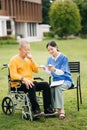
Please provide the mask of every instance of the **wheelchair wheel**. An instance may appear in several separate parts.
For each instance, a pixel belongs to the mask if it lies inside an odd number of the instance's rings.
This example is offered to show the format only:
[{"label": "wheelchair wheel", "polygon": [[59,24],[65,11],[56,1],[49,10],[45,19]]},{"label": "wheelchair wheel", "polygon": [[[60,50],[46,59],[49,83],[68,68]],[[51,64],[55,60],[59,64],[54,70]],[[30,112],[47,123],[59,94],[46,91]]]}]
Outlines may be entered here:
[{"label": "wheelchair wheel", "polygon": [[23,107],[22,112],[22,119],[24,119],[28,120],[33,121],[33,117],[31,111],[31,109],[30,111],[28,106],[24,106],[26,107]]},{"label": "wheelchair wheel", "polygon": [[13,102],[11,98],[7,96],[8,97],[4,97],[2,101],[2,110],[5,115],[13,115],[14,111],[14,106]]},{"label": "wheelchair wheel", "polygon": [[29,113],[25,113],[27,114],[23,114],[22,117],[23,119],[33,121],[33,118],[30,117]]}]

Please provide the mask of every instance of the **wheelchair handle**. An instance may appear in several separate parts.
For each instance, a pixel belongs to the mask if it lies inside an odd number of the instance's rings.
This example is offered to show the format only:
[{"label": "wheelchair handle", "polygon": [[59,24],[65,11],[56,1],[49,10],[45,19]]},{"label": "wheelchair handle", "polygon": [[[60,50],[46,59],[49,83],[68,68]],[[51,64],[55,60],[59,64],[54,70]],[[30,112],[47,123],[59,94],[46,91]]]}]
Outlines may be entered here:
[{"label": "wheelchair handle", "polygon": [[8,66],[8,64],[3,64],[1,69],[7,68]]}]

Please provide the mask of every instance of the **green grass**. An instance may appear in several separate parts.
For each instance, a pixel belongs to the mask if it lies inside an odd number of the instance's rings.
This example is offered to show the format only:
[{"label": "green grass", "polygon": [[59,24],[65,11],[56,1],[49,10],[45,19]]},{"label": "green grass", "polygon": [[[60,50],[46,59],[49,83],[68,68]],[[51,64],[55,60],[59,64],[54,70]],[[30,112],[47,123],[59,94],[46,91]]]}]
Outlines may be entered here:
[{"label": "green grass", "polygon": [[[22,120],[21,115],[21,111],[15,111],[14,116],[8,117],[10,116],[6,116],[2,113],[1,104],[0,107],[0,130],[20,130],[18,129],[25,130],[86,130],[87,128],[87,81],[87,51],[87,40],[81,39],[77,39],[73,40],[59,40],[61,41],[55,40],[58,44],[59,48],[59,50],[69,57],[69,61],[80,61],[81,63],[81,79],[82,93],[83,103],[80,107],[80,111],[79,112],[77,111],[76,102],[76,91],[74,90],[68,90],[64,92],[64,96],[65,106],[66,116],[65,120],[59,120],[58,117],[52,118],[46,118],[44,121],[42,117],[39,121],[29,122],[31,121]],[[12,44],[8,45],[7,44],[5,45],[0,45],[0,105],[4,96],[8,95],[7,76],[7,71],[6,69],[2,70],[1,69],[3,63],[9,63],[9,59],[14,55],[18,53],[18,49],[17,51],[18,46],[17,44],[11,45]],[[48,40],[44,40],[40,42],[32,42],[31,45],[31,52],[34,58],[37,62],[39,64],[46,64],[47,57],[49,56],[49,55],[45,47],[48,41],[53,40],[55,39],[50,39]],[[44,73],[41,69],[39,73],[37,76],[41,76],[42,77],[47,81],[48,81],[48,76],[44,74]],[[36,76],[36,74],[33,75]]]}]

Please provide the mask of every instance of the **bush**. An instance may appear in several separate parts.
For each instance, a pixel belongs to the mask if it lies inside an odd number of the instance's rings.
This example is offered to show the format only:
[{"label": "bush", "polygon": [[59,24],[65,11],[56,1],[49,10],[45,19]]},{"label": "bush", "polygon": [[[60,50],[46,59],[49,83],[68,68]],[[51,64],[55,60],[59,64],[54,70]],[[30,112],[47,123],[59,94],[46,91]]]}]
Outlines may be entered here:
[{"label": "bush", "polygon": [[0,45],[11,44],[17,44],[19,43],[15,40],[11,39],[9,40],[0,40]]},{"label": "bush", "polygon": [[81,34],[80,37],[84,39],[87,39],[87,34]]},{"label": "bush", "polygon": [[9,35],[5,36],[0,36],[0,40],[4,40],[15,39],[15,35]]},{"label": "bush", "polygon": [[54,36],[54,32],[50,31],[51,32],[44,32],[44,37],[48,37],[53,38]]}]

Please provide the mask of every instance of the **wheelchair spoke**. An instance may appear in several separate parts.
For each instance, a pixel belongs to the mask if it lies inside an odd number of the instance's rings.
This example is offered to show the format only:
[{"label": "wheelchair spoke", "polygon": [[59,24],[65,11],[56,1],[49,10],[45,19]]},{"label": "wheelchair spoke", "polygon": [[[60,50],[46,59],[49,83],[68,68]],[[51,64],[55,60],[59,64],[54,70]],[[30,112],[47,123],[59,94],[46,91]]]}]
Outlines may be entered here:
[{"label": "wheelchair spoke", "polygon": [[7,106],[8,103],[6,99],[4,103],[6,103]]},{"label": "wheelchair spoke", "polygon": [[6,106],[8,105],[3,105],[4,108],[8,107]]},{"label": "wheelchair spoke", "polygon": [[11,114],[12,113],[12,109],[8,109],[8,114]]},{"label": "wheelchair spoke", "polygon": [[8,104],[12,103],[11,100],[8,100]]}]

